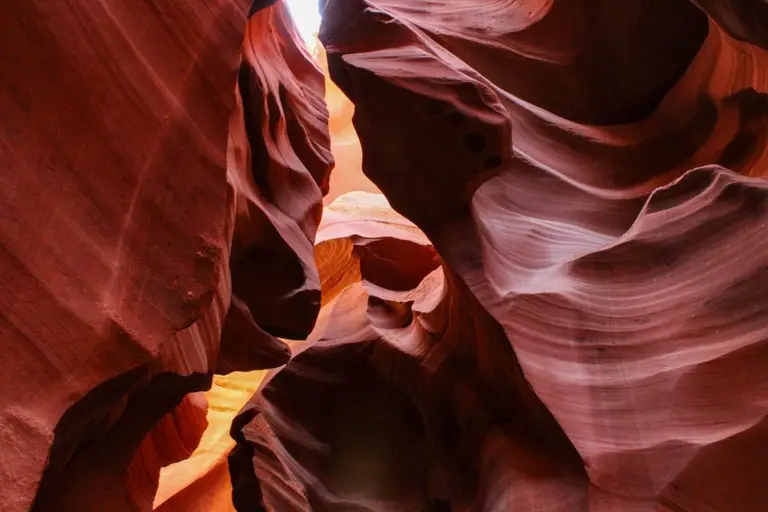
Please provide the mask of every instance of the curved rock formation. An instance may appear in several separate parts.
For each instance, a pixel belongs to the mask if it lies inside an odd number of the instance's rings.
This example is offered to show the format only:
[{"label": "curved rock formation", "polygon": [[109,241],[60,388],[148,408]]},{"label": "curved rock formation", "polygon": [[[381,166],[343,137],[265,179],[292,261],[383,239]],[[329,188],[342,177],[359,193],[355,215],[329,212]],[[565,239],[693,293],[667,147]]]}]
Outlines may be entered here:
[{"label": "curved rock formation", "polygon": [[698,5],[723,28],[734,37],[758,45],[768,50],[768,34],[765,29],[768,25],[768,4],[759,0],[692,0]]},{"label": "curved rock formation", "polygon": [[174,410],[162,417],[150,432],[146,435],[131,461],[126,472],[126,486],[132,502],[140,509],[150,509],[160,482],[161,469],[178,461],[187,459],[194,454],[204,434],[209,431],[209,423],[206,417],[207,401],[202,393],[193,393],[186,396]]},{"label": "curved rock formation", "polygon": [[506,506],[508,493],[522,493],[539,507],[560,506],[562,510],[575,510],[587,500],[586,478],[577,454],[544,407],[527,385],[501,328],[454,277],[444,273],[429,242],[409,223],[370,196],[348,196],[333,204],[319,233],[319,263],[321,274],[359,276],[324,288],[325,301],[316,329],[307,341],[296,346],[291,363],[267,376],[260,391],[242,411],[232,426],[238,446],[230,457],[235,506],[241,510],[443,510],[450,504],[495,510]]},{"label": "curved rock formation", "polygon": [[242,116],[234,114],[230,128],[230,152],[234,163],[230,168],[230,181],[234,186],[236,210],[238,214],[232,251],[232,269],[233,291],[248,307],[256,324],[271,335],[297,339],[305,338],[312,329],[319,308],[320,288],[313,258],[313,238],[322,213],[322,195],[328,192],[329,174],[333,164],[328,129],[328,115],[324,100],[324,78],[320,68],[315,64],[297,33],[286,7],[279,2],[255,13],[248,21],[243,48],[243,59],[238,78],[237,96],[242,98]]},{"label": "curved rock formation", "polygon": [[[465,460],[440,444],[429,415],[461,416],[459,406],[444,402],[432,408],[424,397],[445,362],[428,364],[428,343],[413,333],[424,317],[441,310],[434,298],[426,311],[400,295],[397,270],[408,268],[408,256],[388,268],[385,281],[360,285],[349,285],[332,304],[355,321],[329,310],[324,332],[306,345],[284,369],[271,376],[233,426],[239,447],[229,460],[235,481],[235,503],[241,510],[382,510],[401,509],[650,511],[655,510],[763,510],[767,503],[761,457],[751,458],[765,443],[765,372],[768,242],[767,55],[751,25],[760,20],[735,7],[704,5],[725,30],[689,2],[516,2],[491,3],[334,0],[327,2],[321,39],[327,48],[331,75],[355,105],[354,121],[363,147],[363,168],[399,211],[425,231],[450,269],[442,302],[465,301],[453,314],[459,318],[488,317],[471,325],[499,324],[495,336],[478,329],[462,335],[512,369],[518,359],[524,378],[503,382],[503,391],[525,396],[526,379],[534,394],[505,401],[501,409],[525,418],[545,418],[536,412],[538,398],[553,416],[529,430],[549,432],[548,452],[495,416],[479,414],[482,433],[473,445],[469,428],[453,435],[471,455]],[[472,361],[445,341],[452,329],[436,332],[444,360]],[[437,395],[448,401],[459,380],[450,380]],[[468,392],[472,405],[490,398],[487,390]],[[451,462],[471,470],[459,486]],[[293,397],[310,394],[312,407],[300,407]],[[392,446],[379,428],[401,437]],[[449,473],[430,479],[434,465]],[[509,446],[504,462],[491,462]],[[486,456],[483,442],[498,448]],[[503,359],[501,346],[515,349]],[[740,467],[721,475],[718,467]],[[413,447],[392,454],[394,445]]]},{"label": "curved rock formation", "polygon": [[763,0],[323,0],[322,40],[333,85],[301,42],[282,0],[113,1],[94,4],[23,2],[8,7],[0,42],[19,58],[2,70],[2,171],[0,175],[0,366],[3,370],[0,417],[0,510],[19,511],[179,510],[369,511],[762,512],[767,509],[768,351],[768,10]]},{"label": "curved rock formation", "polygon": [[234,511],[231,496],[232,492],[227,465],[227,455],[235,443],[229,435],[232,420],[258,387],[264,376],[265,371],[244,372],[215,376],[212,388],[205,395],[209,404],[207,416],[208,426],[195,450],[187,459],[163,468],[160,477],[160,483],[154,500],[153,509],[159,512],[179,512],[212,511],[223,512]]},{"label": "curved rock formation", "polygon": [[[333,165],[328,128],[328,113],[323,100],[325,80],[321,68],[314,62],[301,41],[283,3],[260,5],[256,2],[246,25],[242,60],[236,88],[236,107],[230,119],[228,174],[236,217],[231,260],[233,296],[221,333],[221,349],[215,371],[224,374],[280,366],[290,359],[290,348],[278,336],[305,338],[311,331],[320,306],[320,283],[313,257],[314,235],[320,220],[322,195],[327,193],[330,169]],[[260,372],[216,377],[213,389],[208,395],[212,408],[208,413],[209,427],[189,459],[163,470],[161,486],[154,501],[155,510],[227,510],[231,503],[225,460],[232,441],[222,439],[232,418],[261,380]]]},{"label": "curved rock formation", "polygon": [[[321,38],[327,47],[332,76],[356,105],[354,121],[363,147],[365,172],[389,198],[394,207],[423,229],[448,265],[504,330],[528,381],[581,455],[589,478],[588,510],[762,510],[768,503],[761,460],[741,457],[765,444],[764,367],[766,344],[767,185],[768,151],[766,144],[768,54],[759,47],[736,41],[687,2],[564,2],[496,3],[498,24],[480,16],[485,4],[342,0],[328,2]],[[714,469],[738,462],[741,470],[723,474]],[[504,510],[529,510],[523,503]]]},{"label": "curved rock formation", "polygon": [[[275,335],[307,336],[319,309],[319,284],[311,252],[331,164],[322,72],[306,54],[283,4],[255,3],[246,28],[247,2],[215,0],[195,6],[180,2],[112,2],[95,5],[15,5],[4,13],[16,21],[0,35],[3,48],[14,48],[21,62],[2,71],[3,145],[3,172],[0,178],[0,263],[4,288],[0,298],[3,380],[0,419],[0,507],[4,510],[145,510],[151,507],[160,467],[190,454],[205,429],[204,405],[184,396],[210,387],[213,371],[267,368],[286,362],[291,353]],[[237,295],[230,309],[231,281]]]},{"label": "curved rock formation", "polygon": [[327,60],[324,49],[318,41],[315,51],[315,58],[326,75],[326,93],[325,98],[329,111],[329,128],[331,139],[331,148],[335,161],[335,167],[331,175],[329,192],[324,198],[324,204],[328,205],[344,194],[354,191],[361,191],[375,193],[380,193],[379,189],[362,173],[362,152],[359,141],[352,122],[354,106],[328,75]]},{"label": "curved rock formation", "polygon": [[[234,510],[230,497],[232,489],[225,459],[235,442],[228,436],[229,427],[237,412],[245,403],[262,380],[264,372],[247,372],[215,377],[212,390],[205,395],[209,403],[208,426],[197,448],[188,459],[164,468],[161,474],[160,485],[154,504],[155,511],[183,511]],[[322,301],[325,305],[338,293],[350,284],[359,283],[361,274],[359,260],[352,250],[351,236],[355,233],[375,233],[381,224],[396,226],[406,239],[424,245],[426,240],[417,228],[391,210],[382,196],[353,193],[340,198],[324,210],[324,215],[315,250],[315,256],[322,285]],[[430,270],[434,267],[434,253],[428,250],[422,260]],[[322,332],[322,321],[315,331]],[[309,338],[317,336],[314,332]]]},{"label": "curved rock formation", "polygon": [[[206,387],[207,360],[218,346],[218,337],[202,337],[200,328],[215,331],[228,305],[226,270],[228,248],[225,162],[228,118],[245,11],[233,1],[211,1],[197,12],[146,1],[82,5],[21,3],[8,6],[0,43],[19,57],[2,70],[3,147],[0,180],[0,264],[4,289],[0,297],[3,383],[0,418],[0,509],[14,511],[29,510],[39,484],[38,511],[55,499],[59,511],[71,500],[82,500],[102,488],[107,495],[116,485],[112,465],[126,467],[146,431],[189,392]],[[110,445],[110,453],[95,453]]]}]

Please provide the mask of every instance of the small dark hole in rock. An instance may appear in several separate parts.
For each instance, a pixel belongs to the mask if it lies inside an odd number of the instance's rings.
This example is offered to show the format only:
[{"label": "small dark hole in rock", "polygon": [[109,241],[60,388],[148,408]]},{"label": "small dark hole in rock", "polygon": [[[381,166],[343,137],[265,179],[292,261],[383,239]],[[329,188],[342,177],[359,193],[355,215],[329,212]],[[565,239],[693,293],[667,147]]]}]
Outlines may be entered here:
[{"label": "small dark hole in rock", "polygon": [[485,138],[480,134],[475,132],[471,132],[464,136],[463,144],[466,150],[474,154],[479,154],[484,150],[486,143]]}]

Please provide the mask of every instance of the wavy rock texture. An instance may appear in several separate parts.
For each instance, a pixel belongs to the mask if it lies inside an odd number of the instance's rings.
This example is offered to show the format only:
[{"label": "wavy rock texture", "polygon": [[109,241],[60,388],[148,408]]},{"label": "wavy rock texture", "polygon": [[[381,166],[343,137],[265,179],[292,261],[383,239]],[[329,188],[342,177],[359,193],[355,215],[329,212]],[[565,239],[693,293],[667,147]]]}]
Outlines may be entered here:
[{"label": "wavy rock texture", "polygon": [[195,450],[187,459],[164,467],[160,475],[160,483],[154,501],[153,509],[162,512],[174,512],[215,511],[219,512],[234,511],[231,498],[232,488],[227,467],[227,455],[235,444],[229,433],[232,420],[258,387],[264,376],[264,371],[230,373],[225,376],[215,375],[212,389],[205,394],[208,402],[207,421],[208,426]]},{"label": "wavy rock texture", "polygon": [[[0,43],[20,58],[2,70],[2,165],[0,177],[0,328],[2,377],[0,423],[0,509],[13,511],[208,510],[620,511],[761,512],[767,509],[768,362],[768,13],[762,0],[325,0],[322,37],[334,86],[325,97],[323,69],[303,46],[281,0],[195,2],[114,0],[90,5],[20,3],[7,7]],[[382,191],[398,214],[378,195],[343,195],[328,208],[320,230],[322,203],[351,190]],[[340,171],[331,182],[332,148],[340,157]],[[245,403],[231,427],[232,441],[223,436],[233,414]]]},{"label": "wavy rock texture", "polygon": [[328,112],[324,102],[324,77],[298,35],[286,7],[280,2],[255,13],[248,21],[243,48],[243,59],[238,78],[238,97],[242,97],[243,116],[235,115],[230,126],[230,151],[234,164],[230,169],[230,180],[234,185],[238,215],[232,249],[232,270],[233,292],[249,309],[255,324],[270,335],[296,339],[304,339],[312,329],[320,304],[320,288],[313,257],[313,240],[322,212],[322,195],[328,192],[329,173],[333,165],[328,128]]},{"label": "wavy rock texture", "polygon": [[[186,2],[112,2],[95,5],[13,5],[4,14],[15,22],[0,35],[3,48],[13,48],[20,61],[2,71],[3,167],[12,171],[0,174],[0,265],[4,290],[0,297],[3,381],[0,423],[0,507],[4,510],[151,510],[160,468],[192,453],[206,428],[205,403],[189,393],[209,388],[214,371],[269,368],[286,362],[291,352],[275,335],[307,336],[319,308],[320,286],[311,253],[331,164],[322,72],[304,51],[283,5],[255,4],[247,26],[248,3],[213,0],[193,5]],[[277,307],[286,317],[271,314]]]},{"label": "wavy rock texture", "polygon": [[[569,487],[551,476],[514,488],[519,472],[510,466],[484,482],[496,491],[467,503],[460,495],[449,499],[460,510],[532,510],[536,499],[551,499],[548,510],[632,511],[661,510],[763,510],[768,503],[763,456],[768,408],[765,373],[768,296],[767,171],[768,57],[757,45],[737,41],[693,5],[684,1],[442,2],[328,1],[321,39],[327,48],[332,76],[355,105],[354,121],[362,144],[364,170],[397,209],[426,232],[447,265],[502,328],[526,378],[584,462],[589,488]],[[288,450],[319,450],[326,440],[313,430],[319,420],[307,417],[284,444]],[[736,9],[711,11],[733,33],[751,41],[748,16]],[[267,387],[256,420],[276,432],[286,411],[274,406]],[[296,357],[296,371],[269,385],[288,386],[312,379]],[[324,504],[344,494],[325,480],[326,471],[309,469],[325,487]],[[253,427],[240,437],[253,440],[267,435]],[[328,337],[337,345],[351,334],[334,332]],[[562,491],[561,497],[536,487],[547,483]]]},{"label": "wavy rock texture", "polygon": [[427,238],[375,196],[356,194],[346,196],[331,205],[318,236],[318,264],[324,279],[324,304],[314,333],[294,348],[294,358],[281,370],[269,373],[257,394],[234,421],[232,433],[239,442],[229,459],[234,485],[234,501],[239,510],[341,510],[444,510],[450,503],[465,507],[493,502],[499,492],[523,493],[517,501],[572,510],[587,502],[587,485],[580,459],[551,416],[528,387],[501,328],[452,274],[445,274]]},{"label": "wavy rock texture", "polygon": [[188,459],[163,469],[153,508],[167,511],[232,510],[226,456],[234,442],[225,435],[233,417],[261,381],[262,373],[249,370],[278,367],[290,359],[290,347],[277,336],[305,339],[313,327],[320,305],[320,282],[313,256],[314,239],[322,211],[322,194],[327,192],[330,171],[333,165],[328,128],[328,112],[323,101],[325,80],[322,72],[302,43],[285,6],[280,2],[253,11],[245,30],[243,54],[236,90],[236,107],[230,122],[228,183],[232,186],[236,216],[231,264],[233,296],[221,333],[221,349],[215,370],[218,374],[209,393],[208,428],[200,433],[200,443]]},{"label": "wavy rock texture", "polygon": [[[760,14],[744,15],[749,3],[705,5],[713,19],[689,2],[422,2],[339,0],[327,2],[321,39],[326,46],[332,76],[355,105],[354,122],[362,144],[364,170],[398,210],[425,231],[445,261],[446,270],[411,272],[418,251],[406,249],[401,235],[385,229],[337,243],[341,262],[356,254],[362,283],[350,282],[323,308],[317,329],[284,369],[271,373],[232,426],[239,445],[230,457],[235,503],[239,510],[560,510],[564,511],[763,510],[768,504],[763,463],[768,406],[765,373],[768,296],[768,198],[766,140],[768,59],[752,26]],[[376,247],[383,241],[401,240],[394,254]]]},{"label": "wavy rock texture", "polygon": [[141,508],[149,510],[160,481],[160,469],[191,456],[200,442],[209,425],[206,416],[208,404],[203,393],[193,393],[185,396],[181,402],[174,410],[162,417],[149,433],[145,436],[126,470],[126,486],[133,502]]},{"label": "wavy rock texture", "polygon": [[[160,478],[160,485],[154,501],[154,509],[161,511],[215,511],[234,510],[231,497],[232,492],[226,458],[235,443],[229,436],[231,422],[262,381],[265,372],[247,372],[214,377],[213,389],[205,394],[208,402],[207,427],[198,446],[188,459],[163,468]],[[352,193],[339,198],[325,210],[314,252],[322,288],[322,304],[327,304],[333,297],[347,286],[360,281],[360,266],[352,251],[350,237],[355,233],[375,233],[383,221],[397,227],[401,236],[422,245],[427,244],[426,239],[415,226],[391,210],[383,196]],[[434,253],[430,253],[424,263],[433,269]],[[309,337],[316,337],[321,324]],[[424,272],[417,267],[415,272]]]}]

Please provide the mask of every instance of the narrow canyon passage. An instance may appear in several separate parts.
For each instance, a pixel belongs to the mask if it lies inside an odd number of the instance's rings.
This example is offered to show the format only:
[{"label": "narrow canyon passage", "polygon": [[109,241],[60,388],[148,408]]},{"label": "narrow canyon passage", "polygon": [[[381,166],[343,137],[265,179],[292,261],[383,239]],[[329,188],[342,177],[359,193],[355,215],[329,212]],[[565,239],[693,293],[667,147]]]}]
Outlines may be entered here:
[{"label": "narrow canyon passage", "polygon": [[0,511],[48,511],[609,512],[763,512],[768,509],[768,59],[768,5],[762,0],[178,0],[110,0],[96,3],[9,3],[0,43],[12,51],[2,65],[0,207],[0,393]]}]

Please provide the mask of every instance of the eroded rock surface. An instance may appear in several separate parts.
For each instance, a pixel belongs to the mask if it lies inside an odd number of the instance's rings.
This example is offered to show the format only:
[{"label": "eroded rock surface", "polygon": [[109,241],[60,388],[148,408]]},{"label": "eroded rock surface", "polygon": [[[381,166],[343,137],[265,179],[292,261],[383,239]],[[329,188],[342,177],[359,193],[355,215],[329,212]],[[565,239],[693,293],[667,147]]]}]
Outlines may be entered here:
[{"label": "eroded rock surface", "polygon": [[[228,249],[225,165],[228,123],[245,7],[233,1],[213,1],[190,11],[178,3],[118,2],[85,5],[22,3],[6,7],[0,45],[14,51],[2,68],[2,170],[0,174],[0,231],[2,378],[0,508],[13,511],[29,510],[39,485],[38,510],[79,500],[121,484],[112,480],[111,465],[127,466],[144,433],[189,392],[205,387],[206,360],[218,346],[218,336],[201,337],[200,327],[215,330],[228,305],[226,267]],[[86,490],[76,480],[91,472],[100,483]],[[181,351],[199,356],[176,360],[171,354]],[[111,445],[110,454],[91,454]]]},{"label": "eroded rock surface", "polygon": [[[531,387],[553,415],[582,458],[589,480],[587,510],[761,510],[768,504],[762,464],[748,454],[765,446],[766,382],[761,362],[766,358],[768,233],[768,152],[766,146],[768,55],[758,46],[737,40],[689,2],[514,2],[499,4],[491,23],[479,13],[488,3],[369,1],[329,1],[321,39],[326,43],[332,76],[355,104],[355,123],[363,148],[365,171],[398,210],[426,232],[444,260],[503,329]],[[728,23],[728,30],[752,41],[749,30]],[[515,503],[512,489],[496,496]],[[740,470],[722,473],[717,469],[737,464]],[[507,510],[528,510],[520,501]],[[498,500],[490,509],[505,509]]]},{"label": "eroded rock surface", "polygon": [[322,72],[302,49],[283,4],[214,0],[193,5],[187,2],[114,2],[91,4],[15,4],[3,12],[8,22],[0,41],[15,56],[2,69],[3,146],[0,179],[0,261],[3,289],[0,298],[3,384],[0,417],[0,507],[4,510],[151,510],[160,467],[190,455],[205,430],[205,403],[186,394],[210,388],[213,372],[274,367],[287,361],[290,351],[275,335],[305,336],[311,331],[319,306],[319,282],[311,253],[331,163]]},{"label": "eroded rock surface", "polygon": [[[282,1],[112,2],[91,5],[20,3],[8,8],[0,42],[15,54],[2,69],[2,165],[0,176],[0,368],[0,509],[14,511],[165,510],[392,511],[762,512],[768,508],[768,419],[768,12],[762,0],[324,0],[322,34],[333,85],[327,96],[323,66],[302,45]],[[339,156],[340,172],[331,180],[332,150]]]},{"label": "eroded rock surface", "polygon": [[442,510],[450,503],[463,506],[501,506],[499,491],[524,493],[531,504],[575,510],[587,502],[587,481],[579,458],[559,427],[527,385],[502,329],[454,276],[445,273],[429,241],[410,224],[375,197],[358,194],[333,203],[318,236],[318,264],[324,279],[324,303],[315,331],[308,340],[294,347],[294,358],[282,369],[268,374],[260,390],[233,423],[233,434],[239,446],[229,455],[237,510]]},{"label": "eroded rock surface", "polygon": [[[406,2],[395,0],[332,0],[327,2],[321,39],[326,46],[332,77],[355,105],[354,122],[362,145],[364,171],[398,210],[424,231],[444,260],[440,287],[426,277],[416,289],[432,299],[425,308],[397,280],[411,283],[408,250],[402,250],[386,271],[369,280],[360,263],[362,284],[350,283],[321,313],[323,331],[305,345],[284,369],[271,375],[232,427],[239,446],[230,459],[239,509],[360,510],[587,510],[591,511],[728,510],[762,511],[768,504],[763,463],[768,406],[765,373],[768,297],[768,150],[766,143],[768,60],[760,27],[761,2],[609,1],[513,2]],[[448,342],[454,329],[510,372],[520,362],[519,380],[493,380],[511,397],[495,412],[455,429],[464,460],[432,429],[462,412],[449,398],[463,392],[472,406],[492,400],[489,391],[446,376],[436,404],[427,397],[455,358],[472,369],[472,358]],[[467,332],[457,320],[421,333],[424,319],[440,313],[471,324]],[[537,421],[522,432],[548,432],[547,443],[515,435],[515,422]],[[449,469],[467,461],[461,485]],[[357,237],[346,246],[374,248]],[[443,358],[432,360],[429,341]],[[298,396],[308,396],[312,405],[300,406]],[[382,445],[414,448],[379,451]]]}]

